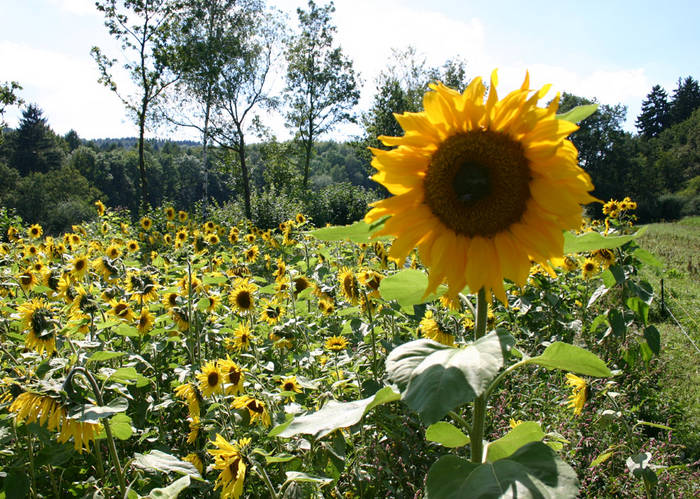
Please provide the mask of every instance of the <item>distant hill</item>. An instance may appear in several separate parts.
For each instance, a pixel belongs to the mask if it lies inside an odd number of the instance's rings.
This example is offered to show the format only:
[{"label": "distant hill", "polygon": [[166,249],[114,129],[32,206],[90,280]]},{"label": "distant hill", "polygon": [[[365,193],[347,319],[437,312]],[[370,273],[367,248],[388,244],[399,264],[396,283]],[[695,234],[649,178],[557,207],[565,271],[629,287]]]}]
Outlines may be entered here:
[{"label": "distant hill", "polygon": [[[93,143],[98,149],[108,149],[119,148],[130,149],[136,147],[138,141],[138,137],[125,137],[121,138],[104,138],[88,140],[85,142]],[[202,144],[198,141],[186,140],[154,139],[147,139],[147,142],[156,150],[160,150],[166,143],[175,144],[179,146],[187,147],[198,146]]]}]

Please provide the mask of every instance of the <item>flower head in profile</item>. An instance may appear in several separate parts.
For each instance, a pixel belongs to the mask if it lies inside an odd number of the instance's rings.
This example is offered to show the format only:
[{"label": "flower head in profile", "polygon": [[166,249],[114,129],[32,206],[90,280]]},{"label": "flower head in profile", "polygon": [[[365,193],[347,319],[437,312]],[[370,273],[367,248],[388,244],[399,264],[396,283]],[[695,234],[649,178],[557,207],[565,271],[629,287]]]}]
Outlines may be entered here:
[{"label": "flower head in profile", "polygon": [[215,448],[207,451],[214,457],[213,468],[221,471],[216,480],[215,490],[221,488],[221,499],[227,499],[231,498],[237,499],[242,495],[246,471],[247,467],[245,458],[241,453],[250,443],[250,438],[243,438],[233,443],[231,443],[219,434],[217,434],[216,438],[212,443]]},{"label": "flower head in profile", "polygon": [[348,343],[345,337],[339,336],[331,336],[325,341],[324,345],[327,350],[338,352],[347,348]]},{"label": "flower head in profile", "polygon": [[25,338],[25,346],[41,354],[45,353],[49,355],[56,351],[56,332],[57,330],[55,318],[56,312],[47,302],[40,298],[36,298],[22,304],[18,309],[22,321],[22,325],[27,334]]},{"label": "flower head in profile", "polygon": [[575,415],[580,415],[587,399],[588,388],[585,380],[571,373],[567,373],[566,376],[568,385],[572,387],[572,395],[569,396],[567,408],[573,408]]},{"label": "flower head in profile", "polygon": [[269,426],[271,422],[270,416],[263,401],[247,395],[241,395],[243,396],[236,397],[232,403],[231,407],[237,409],[247,409],[251,423],[259,422],[265,426]]},{"label": "flower head in profile", "polygon": [[475,78],[462,94],[439,83],[431,85],[423,100],[424,112],[395,115],[405,132],[403,137],[378,137],[387,146],[398,146],[390,151],[374,149],[372,165],[378,170],[373,179],[386,187],[393,197],[376,202],[364,218],[368,224],[390,215],[383,228],[374,235],[395,235],[389,257],[403,261],[415,246],[429,271],[428,296],[446,279],[451,297],[468,285],[473,292],[483,288],[505,302],[504,277],[521,286],[527,282],[531,259],[548,267],[547,261],[561,259],[563,252],[563,230],[579,228],[582,220],[582,205],[596,200],[588,194],[593,188],[589,177],[577,164],[577,150],[566,137],[578,128],[575,124],[556,118],[558,97],[546,108],[537,107],[537,102],[549,91],[549,85],[532,93],[527,74],[521,87],[499,100],[497,92],[497,74],[493,71],[487,97],[481,78]]},{"label": "flower head in profile", "polygon": [[95,206],[99,216],[101,217],[104,216],[105,212],[105,205],[99,200],[95,202],[94,205]]}]

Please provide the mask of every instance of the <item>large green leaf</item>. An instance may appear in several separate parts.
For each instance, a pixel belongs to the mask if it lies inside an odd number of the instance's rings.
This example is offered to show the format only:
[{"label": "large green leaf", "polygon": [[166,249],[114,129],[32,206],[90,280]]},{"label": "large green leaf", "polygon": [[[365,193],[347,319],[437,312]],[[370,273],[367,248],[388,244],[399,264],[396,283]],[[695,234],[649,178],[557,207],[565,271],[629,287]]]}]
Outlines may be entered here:
[{"label": "large green leaf", "polygon": [[429,426],[426,430],[426,440],[438,443],[449,448],[455,448],[464,446],[470,442],[470,438],[459,429],[450,423],[445,421],[439,421]]},{"label": "large green leaf", "polygon": [[379,291],[381,296],[386,300],[396,300],[403,307],[407,307],[435,300],[446,292],[447,288],[441,285],[436,292],[423,299],[423,297],[428,285],[428,276],[422,271],[414,269],[405,269],[385,278],[380,282]]},{"label": "large green leaf", "polygon": [[114,437],[120,440],[127,440],[131,437],[133,433],[133,429],[131,423],[131,418],[127,415],[122,413],[118,413],[111,417],[109,423],[111,431]]},{"label": "large green leaf", "polygon": [[622,236],[606,236],[594,231],[585,233],[580,235],[576,235],[567,231],[564,232],[564,253],[567,254],[593,251],[604,248],[609,249],[616,248],[626,243],[643,235],[648,228],[645,226],[633,234]]},{"label": "large green leaf", "polygon": [[105,406],[99,406],[87,404],[74,408],[70,411],[69,416],[72,419],[77,419],[78,421],[92,423],[98,423],[101,418],[106,418],[125,411],[128,409],[128,401],[123,397],[118,397],[118,398],[110,402]]},{"label": "large green leaf", "polygon": [[524,445],[531,442],[541,441],[545,435],[539,423],[531,421],[527,421],[519,424],[504,436],[495,441],[488,444],[486,460],[492,462],[508,457]]},{"label": "large green leaf", "polygon": [[590,116],[597,111],[598,105],[596,104],[589,104],[587,105],[583,105],[577,106],[567,112],[555,115],[557,119],[565,120],[574,123],[579,123]]},{"label": "large green leaf", "polygon": [[102,351],[97,351],[88,358],[87,362],[95,362],[109,360],[123,356],[125,354],[124,352]]},{"label": "large green leaf", "polygon": [[578,491],[579,483],[574,470],[567,464],[549,447],[541,442],[531,442],[522,447],[508,457],[494,462],[478,465],[453,455],[444,456],[434,463],[428,474],[426,484],[426,499],[461,499],[467,497],[486,499],[496,498],[541,499],[552,499],[576,497]]},{"label": "large green leaf", "polygon": [[409,381],[416,367],[428,356],[436,352],[452,348],[427,339],[421,339],[406,343],[395,348],[388,355],[386,361],[386,370],[393,382],[397,384],[401,390],[404,390]]},{"label": "large green leaf", "polygon": [[[322,228],[311,231],[309,234],[322,241],[342,241],[347,240],[360,243],[369,241],[373,233],[381,229],[386,218],[371,224],[368,224],[363,221],[359,221],[347,226],[335,226]],[[386,237],[379,237],[376,239],[390,239]]]},{"label": "large green leaf", "polygon": [[340,402],[333,400],[329,401],[322,409],[316,412],[297,417],[276,427],[270,432],[270,436],[276,436],[288,438],[298,434],[311,434],[318,439],[340,428],[350,427],[359,422],[367,412],[378,405],[400,399],[400,394],[396,392],[392,388],[387,386],[376,392],[373,396],[360,400],[349,402]]},{"label": "large green leaf", "polygon": [[146,454],[135,453],[132,465],[141,468],[149,470],[153,470],[164,473],[174,472],[179,474],[192,476],[201,478],[199,473],[193,464],[189,462],[181,460],[174,456],[158,450],[153,450]]},{"label": "large green leaf", "polygon": [[606,377],[611,376],[611,371],[603,361],[594,354],[582,348],[569,344],[561,342],[555,342],[546,348],[542,355],[527,360],[526,362],[539,365],[546,368],[562,370],[580,374],[598,377]]},{"label": "large green leaf", "polygon": [[176,499],[181,491],[189,487],[191,482],[190,475],[185,475],[180,478],[166,487],[153,489],[145,499]]},{"label": "large green leaf", "polygon": [[396,350],[392,351],[387,360],[387,372],[394,381],[401,384],[410,368],[415,366],[410,373],[408,383],[402,393],[402,399],[411,408],[420,414],[428,425],[439,421],[452,409],[472,400],[483,393],[503,365],[505,357],[514,343],[513,338],[506,332],[492,332],[465,348],[440,348],[419,360],[420,354],[429,352],[428,344],[431,340],[420,340],[412,342],[414,355],[406,355],[406,350],[398,351],[404,361],[397,361],[394,355]]}]

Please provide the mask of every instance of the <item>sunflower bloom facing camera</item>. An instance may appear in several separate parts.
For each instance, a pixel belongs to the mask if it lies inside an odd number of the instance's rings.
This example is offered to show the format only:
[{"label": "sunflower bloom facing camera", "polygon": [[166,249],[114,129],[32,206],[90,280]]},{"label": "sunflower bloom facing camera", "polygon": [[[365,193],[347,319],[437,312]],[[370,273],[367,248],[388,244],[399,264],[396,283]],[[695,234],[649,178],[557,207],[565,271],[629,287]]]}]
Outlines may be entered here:
[{"label": "sunflower bloom facing camera", "polygon": [[581,204],[597,201],[588,194],[593,188],[590,178],[577,164],[577,150],[566,137],[578,128],[575,124],[557,119],[558,97],[546,108],[537,107],[537,101],[547,93],[549,85],[534,93],[529,90],[529,74],[520,88],[499,100],[496,90],[497,76],[494,70],[485,103],[486,89],[480,78],[475,78],[462,94],[441,84],[433,84],[423,98],[424,112],[395,115],[405,132],[403,137],[378,137],[387,146],[398,146],[390,152],[374,148],[372,165],[378,170],[373,179],[386,187],[393,197],[376,202],[364,218],[367,223],[375,222],[385,216],[391,217],[376,235],[395,235],[389,257],[403,261],[415,246],[429,272],[428,295],[447,279],[450,296],[455,296],[466,284],[474,293],[483,287],[505,303],[504,277],[521,286],[526,283],[531,259],[544,265],[550,260],[563,257],[563,230],[579,228],[582,220]]}]

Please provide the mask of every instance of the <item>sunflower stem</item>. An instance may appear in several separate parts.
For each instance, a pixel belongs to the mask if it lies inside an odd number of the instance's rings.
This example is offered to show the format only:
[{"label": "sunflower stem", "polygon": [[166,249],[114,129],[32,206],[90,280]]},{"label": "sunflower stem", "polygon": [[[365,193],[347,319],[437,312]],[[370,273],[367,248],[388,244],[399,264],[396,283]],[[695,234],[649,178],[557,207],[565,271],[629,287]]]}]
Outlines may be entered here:
[{"label": "sunflower stem", "polygon": [[370,329],[372,340],[372,352],[373,356],[372,367],[373,377],[375,382],[378,383],[377,366],[377,357],[376,340],[376,336],[373,317],[371,310],[371,304],[367,295],[364,289],[362,289],[363,296],[370,327]]},{"label": "sunflower stem", "polygon": [[265,470],[257,461],[251,459],[251,463],[253,464],[253,467],[256,472],[263,480],[265,484],[270,492],[270,497],[274,499],[278,499],[278,495],[275,490],[272,484],[270,479]]},{"label": "sunflower stem", "polygon": [[[108,420],[104,420],[104,427],[107,439],[108,449],[115,468],[120,489],[121,497],[125,497],[126,491],[126,487],[124,475],[118,455],[115,443]],[[68,377],[70,379],[74,373],[79,372],[88,380],[99,406],[103,406],[104,404],[101,391],[95,379],[88,369],[80,366],[74,368]],[[99,452],[98,446],[95,446],[95,451]]]},{"label": "sunflower stem", "polygon": [[30,463],[30,469],[32,497],[37,497],[38,495],[36,485],[35,465],[32,439],[32,435],[28,430],[27,435],[28,447],[28,451]]},{"label": "sunflower stem", "polygon": [[[470,434],[471,461],[476,464],[481,464],[483,461],[483,442],[486,404],[487,396],[485,393],[475,398],[472,415],[472,422]],[[477,340],[485,335],[486,330],[488,302],[487,302],[485,289],[482,287],[479,291],[477,297],[477,302],[475,332],[475,340]]]}]

